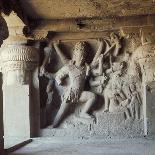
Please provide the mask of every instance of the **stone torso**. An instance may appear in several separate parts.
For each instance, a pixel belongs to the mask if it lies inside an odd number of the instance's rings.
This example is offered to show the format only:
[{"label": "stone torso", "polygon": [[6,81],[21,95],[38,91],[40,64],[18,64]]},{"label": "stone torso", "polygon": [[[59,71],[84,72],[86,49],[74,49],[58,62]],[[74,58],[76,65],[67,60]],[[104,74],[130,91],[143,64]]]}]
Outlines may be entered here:
[{"label": "stone torso", "polygon": [[85,66],[80,67],[82,66],[77,67],[74,63],[73,65],[73,61],[71,61],[63,67],[59,73],[58,77],[61,79],[63,79],[67,77],[68,77],[69,83],[65,88],[64,86],[64,91],[62,96],[62,100],[64,100],[66,102],[78,102],[79,98],[80,97],[83,90],[84,90],[86,77],[87,71],[87,70]]},{"label": "stone torso", "polygon": [[79,90],[83,90],[84,88],[86,76],[86,67],[84,66],[77,67],[76,65],[72,64],[72,61],[68,66],[69,73],[70,83],[70,87],[72,87],[72,89],[76,91]]}]

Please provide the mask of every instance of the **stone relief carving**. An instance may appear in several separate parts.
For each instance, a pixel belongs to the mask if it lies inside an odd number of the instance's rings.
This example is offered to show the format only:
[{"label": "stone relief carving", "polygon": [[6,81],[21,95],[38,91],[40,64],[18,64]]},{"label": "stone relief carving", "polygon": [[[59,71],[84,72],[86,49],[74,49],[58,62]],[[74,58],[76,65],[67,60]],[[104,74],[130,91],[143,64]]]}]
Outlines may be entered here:
[{"label": "stone relief carving", "polygon": [[128,106],[129,107],[132,118],[134,118],[139,119],[140,117],[140,105],[142,104],[141,99],[139,93],[136,89],[136,86],[133,84],[131,84],[130,87],[131,95],[130,102]]},{"label": "stone relief carving", "polygon": [[[66,120],[65,116],[71,106],[77,107],[77,104],[81,106],[80,112],[79,112],[74,115],[80,119],[93,120],[97,117],[102,117],[102,115],[115,114],[124,114],[124,120],[138,120],[142,119],[141,114],[142,101],[141,96],[141,82],[139,77],[136,72],[136,74],[131,72],[134,63],[130,63],[130,59],[135,60],[135,55],[127,52],[125,53],[121,53],[122,43],[122,38],[115,34],[111,32],[109,40],[103,39],[98,39],[97,42],[98,48],[92,60],[89,64],[86,61],[87,54],[89,54],[86,47],[86,42],[80,42],[76,43],[73,51],[72,52],[72,59],[68,59],[68,58],[61,49],[58,42],[54,42],[52,46],[44,48],[45,56],[41,68],[40,73],[48,78],[49,80],[46,91],[48,95],[46,103],[51,104],[53,96],[54,81],[64,90],[61,94],[61,103],[59,108],[54,118],[52,127],[58,127],[61,123],[62,120]],[[45,67],[52,53],[52,49],[55,49],[56,53],[59,57],[63,65],[55,74],[49,73],[46,71]],[[102,97],[103,99],[101,104],[103,104],[102,108],[102,112],[94,113],[94,108],[98,103],[98,97]],[[90,85],[89,86],[87,90],[86,85]],[[82,107],[80,103],[84,103]],[[138,63],[137,59],[135,62]]]},{"label": "stone relief carving", "polygon": [[85,60],[87,52],[85,48],[85,42],[77,42],[74,48],[72,60],[67,60],[62,53],[56,43],[54,43],[54,46],[61,59],[65,65],[65,66],[60,69],[57,74],[55,78],[58,84],[59,85],[63,85],[63,80],[67,77],[69,77],[70,81],[70,84],[66,87],[63,95],[62,96],[62,102],[59,110],[55,118],[53,125],[53,127],[56,127],[59,123],[67,109],[71,103],[85,102],[85,105],[82,110],[79,116],[83,118],[87,118],[89,119],[93,117],[87,113],[89,112],[89,111],[92,106],[95,102],[95,98],[96,98],[95,94],[89,91],[85,91],[84,88],[86,79],[89,75],[89,72],[90,68],[88,64],[86,64]]},{"label": "stone relief carving", "polygon": [[52,104],[53,97],[53,93],[54,89],[53,91],[55,85],[54,82],[55,84],[54,80],[55,82],[54,78],[54,74],[52,73],[47,72],[46,69],[46,65],[50,62],[50,58],[52,54],[52,50],[51,47],[45,47],[44,50],[44,57],[43,62],[40,68],[40,76],[43,76],[47,78],[48,79],[48,83],[46,89],[47,96],[46,105],[46,113],[50,108],[51,103]]},{"label": "stone relief carving", "polygon": [[145,82],[154,81],[155,79],[154,71],[155,67],[154,69],[155,63],[155,45],[153,41],[153,40],[150,39],[149,36],[144,35],[142,30],[141,33],[141,46],[139,46],[133,54],[132,60],[133,60],[132,62],[135,69],[135,73],[136,71],[139,75],[139,76],[143,82]]}]

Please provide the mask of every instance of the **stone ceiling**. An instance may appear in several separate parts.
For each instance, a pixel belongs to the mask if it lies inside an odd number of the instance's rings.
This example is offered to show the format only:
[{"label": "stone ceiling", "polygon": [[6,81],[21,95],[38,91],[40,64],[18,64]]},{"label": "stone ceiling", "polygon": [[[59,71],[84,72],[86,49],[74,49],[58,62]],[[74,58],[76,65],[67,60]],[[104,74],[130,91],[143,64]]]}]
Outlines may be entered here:
[{"label": "stone ceiling", "polygon": [[54,19],[75,18],[96,18],[94,17],[100,18],[104,17],[123,16],[143,15],[150,14],[155,14],[155,0],[19,0],[21,4],[23,10],[29,18],[34,19]]},{"label": "stone ceiling", "polygon": [[[60,32],[67,33],[65,32],[76,33],[74,32],[96,33],[112,31],[119,31],[123,26],[123,33],[132,33],[139,32],[139,28],[143,26],[155,26],[155,0],[0,0],[0,8],[4,14],[5,19],[9,28],[10,35],[23,35],[23,33],[31,37],[36,39],[45,38],[49,32],[59,33]],[[93,36],[89,36],[90,39]]]}]

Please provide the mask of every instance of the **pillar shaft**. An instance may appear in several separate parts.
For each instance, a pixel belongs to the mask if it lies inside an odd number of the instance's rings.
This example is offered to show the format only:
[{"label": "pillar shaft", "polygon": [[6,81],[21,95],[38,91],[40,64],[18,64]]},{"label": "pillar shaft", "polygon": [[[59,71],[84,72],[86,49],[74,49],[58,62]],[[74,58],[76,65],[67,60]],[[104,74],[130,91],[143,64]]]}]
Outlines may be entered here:
[{"label": "pillar shaft", "polygon": [[3,82],[3,86],[4,110],[4,137],[29,138],[35,136],[36,136],[40,126],[39,111],[39,84],[37,75],[38,65],[38,53],[36,49],[32,47],[24,45],[10,45],[2,51],[1,55],[2,63]]}]

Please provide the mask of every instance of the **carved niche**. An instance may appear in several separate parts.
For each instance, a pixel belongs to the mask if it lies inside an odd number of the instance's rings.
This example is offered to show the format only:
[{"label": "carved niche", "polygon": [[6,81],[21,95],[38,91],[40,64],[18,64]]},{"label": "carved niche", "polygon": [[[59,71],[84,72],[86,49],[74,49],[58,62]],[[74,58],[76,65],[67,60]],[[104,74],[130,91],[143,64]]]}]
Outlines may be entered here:
[{"label": "carved niche", "polygon": [[[63,50],[62,46],[63,42],[55,42],[44,48],[44,59],[40,68],[41,76],[49,80],[46,89],[47,97],[46,102],[42,108],[46,114],[47,120],[50,116],[51,123],[46,120],[46,124],[50,129],[57,128],[64,128],[63,132],[64,134],[75,132],[76,137],[82,134],[89,137],[92,132],[95,135],[103,135],[108,136],[109,131],[111,136],[114,134],[119,135],[123,132],[123,135],[128,137],[142,134],[143,130],[142,95],[142,84],[141,77],[137,75],[137,71],[133,72],[133,62],[139,63],[135,58],[135,51],[130,51],[134,49],[132,48],[123,47],[123,43],[125,39],[114,33],[111,33],[107,39],[99,39],[90,41],[90,40],[84,42],[82,41],[75,43],[73,48],[68,56],[67,52]],[[51,70],[49,66],[54,56],[58,58],[60,64],[56,72]],[[60,103],[55,101],[53,94],[57,91],[60,99]],[[96,51],[91,55],[90,48],[94,46]],[[57,134],[56,130],[50,130],[54,136]],[[44,129],[43,131],[43,137],[44,135]],[[131,131],[134,134],[130,134]]]}]

